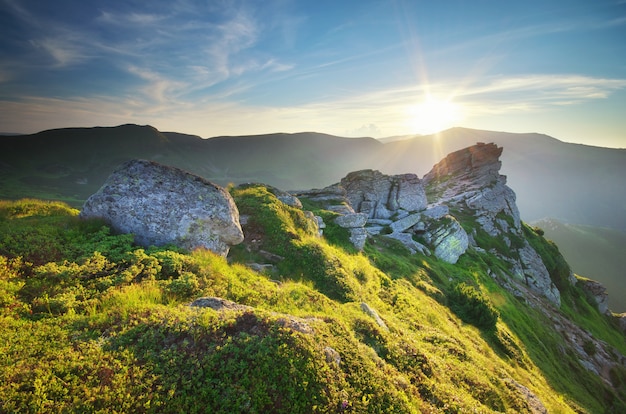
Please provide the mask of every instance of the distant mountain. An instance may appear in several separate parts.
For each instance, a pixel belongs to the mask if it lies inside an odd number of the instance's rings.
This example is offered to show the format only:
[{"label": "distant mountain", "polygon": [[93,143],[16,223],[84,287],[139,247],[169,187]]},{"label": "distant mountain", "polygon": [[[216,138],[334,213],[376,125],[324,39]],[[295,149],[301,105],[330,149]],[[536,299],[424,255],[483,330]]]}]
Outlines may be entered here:
[{"label": "distant mountain", "polygon": [[564,223],[554,219],[543,219],[532,223],[544,230],[546,238],[554,241],[574,272],[589,278],[599,281],[607,288],[609,307],[613,312],[626,312],[626,275],[623,264],[624,257],[624,246],[626,246],[626,232],[618,231],[613,229]]},{"label": "distant mountain", "polygon": [[30,135],[0,138],[0,198],[18,198],[28,196],[46,199],[59,199],[78,206],[101,185],[113,169],[122,162],[132,158],[144,158],[183,168],[220,184],[251,182],[263,182],[285,190],[320,188],[336,182],[349,172],[369,168],[388,174],[412,172],[422,176],[439,160],[449,153],[479,142],[493,142],[504,148],[501,171],[508,176],[508,185],[517,193],[517,201],[523,220],[531,221],[546,217],[554,217],[569,222],[626,229],[626,189],[622,181],[626,174],[626,150],[603,148],[566,143],[542,134],[522,134],[455,128],[437,134],[393,139],[386,143],[370,138],[345,138],[312,132],[207,138],[173,132],[161,132],[150,126],[123,125],[118,127],[57,129]]}]

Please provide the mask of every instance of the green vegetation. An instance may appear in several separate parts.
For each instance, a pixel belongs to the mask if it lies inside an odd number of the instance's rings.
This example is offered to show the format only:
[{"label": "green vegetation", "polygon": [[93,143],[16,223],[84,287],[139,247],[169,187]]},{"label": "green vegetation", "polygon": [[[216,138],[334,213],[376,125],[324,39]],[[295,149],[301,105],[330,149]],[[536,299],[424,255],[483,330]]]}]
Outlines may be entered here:
[{"label": "green vegetation", "polygon": [[490,330],[495,328],[499,315],[496,309],[491,305],[490,301],[471,285],[464,283],[460,283],[454,287],[449,296],[450,306],[451,310],[455,313],[465,322],[470,323],[480,328]]},{"label": "green vegetation", "polygon": [[598,281],[602,283],[610,293],[608,299],[609,308],[616,313],[626,312],[626,286],[623,282],[623,248],[626,244],[626,231],[615,228],[609,228],[589,226],[560,222],[554,219],[546,219],[537,223],[545,232],[546,238],[554,241],[574,272]]},{"label": "green vegetation", "polygon": [[[175,412],[394,413],[531,412],[531,401],[520,390],[521,385],[538,397],[550,412],[624,412],[626,372],[618,369],[611,372],[614,390],[583,368],[544,315],[502,289],[487,272],[499,260],[489,253],[467,252],[454,266],[419,254],[411,255],[397,241],[381,236],[369,240],[363,253],[354,251],[339,228],[327,228],[328,239],[317,236],[316,228],[302,211],[285,205],[263,186],[253,185],[231,189],[242,215],[248,215],[246,243],[232,248],[230,262],[207,251],[184,252],[171,247],[141,248],[133,244],[132,235],[113,234],[103,222],[78,220],[77,211],[64,204],[28,200],[0,202],[0,412]],[[593,333],[626,354],[623,336],[573,288],[564,293],[564,313],[579,313],[576,321],[585,327],[596,323]],[[188,303],[201,296],[221,297],[252,308],[220,311],[188,307]],[[562,277],[557,252],[538,235],[532,243],[554,262],[555,277]],[[275,258],[275,269],[267,275],[251,271],[244,263],[266,261]],[[362,301],[378,312],[385,326],[360,309]],[[315,213],[331,219],[333,213],[319,210]],[[584,344],[588,353],[598,352],[592,344]]]}]

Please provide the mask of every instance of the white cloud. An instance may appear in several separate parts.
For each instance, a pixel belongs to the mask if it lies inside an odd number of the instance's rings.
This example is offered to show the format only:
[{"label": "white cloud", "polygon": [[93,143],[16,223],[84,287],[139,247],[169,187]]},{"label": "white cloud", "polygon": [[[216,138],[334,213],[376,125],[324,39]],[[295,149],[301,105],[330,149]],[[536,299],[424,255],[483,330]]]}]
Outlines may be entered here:
[{"label": "white cloud", "polygon": [[88,58],[88,54],[85,53],[85,48],[76,39],[72,39],[73,36],[58,36],[56,37],[49,37],[31,41],[31,44],[36,48],[44,50],[54,61],[53,67],[57,68],[61,68],[73,65],[84,61]]},{"label": "white cloud", "polygon": [[365,124],[358,128],[351,130],[346,131],[345,135],[352,137],[381,137],[382,133],[380,129],[377,125],[371,123],[369,124]]}]

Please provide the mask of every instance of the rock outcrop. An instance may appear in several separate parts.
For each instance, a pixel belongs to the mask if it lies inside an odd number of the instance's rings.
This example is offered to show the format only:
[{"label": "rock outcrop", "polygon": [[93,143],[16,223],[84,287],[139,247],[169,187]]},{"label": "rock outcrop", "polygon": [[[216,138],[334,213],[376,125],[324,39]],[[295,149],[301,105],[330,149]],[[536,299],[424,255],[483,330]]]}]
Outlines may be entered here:
[{"label": "rock outcrop", "polygon": [[609,315],[610,313],[608,305],[608,294],[605,286],[598,282],[593,280],[582,278],[577,278],[577,284],[582,287],[585,292],[594,300],[597,305],[598,310],[602,313]]},{"label": "rock outcrop", "polygon": [[426,195],[419,179],[415,174],[408,174],[388,176],[374,170],[364,170],[350,173],[340,181],[340,185],[345,189],[347,198],[351,206],[356,211],[367,214],[368,219],[389,219],[396,214],[404,212],[417,211],[425,209],[427,204]]},{"label": "rock outcrop", "polygon": [[481,234],[487,234],[489,238],[498,240],[503,248],[499,250],[490,246],[485,246],[494,254],[511,264],[511,271],[518,280],[544,296],[556,305],[560,307],[560,293],[552,281],[549,273],[541,258],[524,237],[515,194],[506,184],[506,176],[498,174],[502,163],[498,161],[503,149],[494,144],[477,143],[477,145],[453,152],[433,167],[423,180],[432,203],[438,207],[442,205],[447,207],[455,214],[472,217],[477,225],[469,236],[473,246],[480,247]]},{"label": "rock outcrop", "polygon": [[175,168],[144,160],[133,160],[125,163],[112,173],[101,188],[86,201],[80,214],[82,218],[97,217],[106,220],[114,230],[123,233],[134,233],[135,242],[144,246],[173,244],[186,249],[206,248],[226,257],[231,246],[242,242],[244,237],[239,221],[239,214],[233,199],[226,190],[202,178]]},{"label": "rock outcrop", "polygon": [[[399,241],[412,253],[420,253],[430,255],[432,250],[437,257],[451,263],[455,263],[468,247],[468,236],[453,216],[447,216],[449,210],[444,205],[428,209],[425,190],[420,179],[415,174],[386,175],[374,170],[362,170],[350,173],[338,183],[320,190],[311,190],[297,193],[299,197],[304,197],[321,204],[327,209],[341,215],[334,220],[336,224],[350,231],[350,241],[359,249],[363,248],[368,236],[381,234]],[[426,240],[425,244],[419,240]]]}]

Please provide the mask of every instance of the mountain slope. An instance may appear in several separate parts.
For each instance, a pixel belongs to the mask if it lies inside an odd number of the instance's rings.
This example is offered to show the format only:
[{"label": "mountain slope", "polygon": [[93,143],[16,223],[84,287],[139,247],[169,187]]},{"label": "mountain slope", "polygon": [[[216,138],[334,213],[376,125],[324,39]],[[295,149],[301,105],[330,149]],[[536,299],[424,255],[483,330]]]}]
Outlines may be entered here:
[{"label": "mountain slope", "polygon": [[581,275],[600,281],[607,288],[609,308],[614,312],[626,312],[626,287],[624,283],[625,277],[623,265],[624,246],[626,246],[626,233],[612,229],[564,223],[554,219],[543,219],[533,223],[544,230],[546,238],[553,240],[558,246],[563,255],[571,266],[573,271]]},{"label": "mountain slope", "polygon": [[[5,412],[108,411],[145,412],[381,412],[411,413],[422,412],[557,412],[570,413],[619,412],[625,408],[626,370],[614,369],[612,385],[602,381],[597,374],[586,368],[551,318],[563,323],[573,316],[605,344],[590,340],[584,352],[598,356],[611,347],[615,356],[626,352],[623,335],[592,307],[577,286],[563,292],[564,309],[542,313],[546,305],[541,298],[519,297],[500,286],[490,274],[503,269],[501,260],[487,251],[471,250],[454,265],[420,254],[413,254],[384,236],[373,236],[362,253],[356,252],[339,229],[329,219],[327,237],[318,237],[304,211],[284,204],[264,185],[247,185],[232,190],[241,214],[247,216],[246,235],[248,245],[260,244],[261,249],[233,248],[232,264],[206,251],[186,252],[163,248],[142,249],[132,244],[132,235],[112,235],[101,221],[76,221],[77,211],[63,205],[29,201],[0,203],[0,350],[5,357],[0,362],[0,409]],[[281,263],[263,275],[242,265],[271,257]],[[221,297],[220,306],[204,309],[187,305],[199,296]],[[497,317],[485,327],[475,318],[496,308]],[[540,236],[528,233],[534,244],[552,250]],[[315,213],[327,216],[332,212],[319,210]],[[545,257],[558,262],[558,255]]]}]

